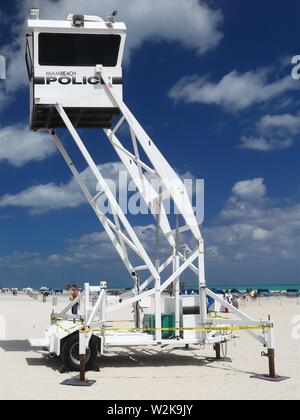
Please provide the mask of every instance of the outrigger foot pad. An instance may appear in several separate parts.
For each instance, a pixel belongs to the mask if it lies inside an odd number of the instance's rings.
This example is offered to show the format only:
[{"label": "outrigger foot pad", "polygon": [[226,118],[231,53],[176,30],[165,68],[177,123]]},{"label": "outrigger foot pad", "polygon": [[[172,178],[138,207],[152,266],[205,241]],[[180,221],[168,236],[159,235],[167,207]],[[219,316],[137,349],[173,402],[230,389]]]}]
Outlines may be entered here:
[{"label": "outrigger foot pad", "polygon": [[81,381],[79,376],[77,376],[72,378],[64,380],[65,381],[61,382],[61,385],[73,386],[84,387],[90,387],[95,384],[96,384],[96,381],[94,380],[89,380]]},{"label": "outrigger foot pad", "polygon": [[264,380],[272,382],[279,382],[290,379],[290,377],[282,376],[278,376],[272,377],[268,375],[264,374],[256,374],[254,375],[253,375],[249,378]]}]

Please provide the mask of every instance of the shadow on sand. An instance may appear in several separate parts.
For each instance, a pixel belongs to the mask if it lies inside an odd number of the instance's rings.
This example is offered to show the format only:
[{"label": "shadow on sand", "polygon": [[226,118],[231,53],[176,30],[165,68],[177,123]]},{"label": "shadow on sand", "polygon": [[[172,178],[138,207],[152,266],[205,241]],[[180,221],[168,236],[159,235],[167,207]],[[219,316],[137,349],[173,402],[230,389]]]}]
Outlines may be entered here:
[{"label": "shadow on sand", "polygon": [[[198,367],[205,366],[216,363],[216,359],[211,357],[198,356],[193,350],[186,350],[184,354],[179,354],[168,352],[162,352],[155,350],[131,350],[118,350],[118,352],[109,352],[102,356],[98,357],[94,370],[99,372],[99,370],[107,368],[129,368],[152,367],[165,367],[188,366],[196,366]],[[31,366],[44,366],[60,372],[65,374],[64,370],[61,372],[62,367],[62,363],[61,359],[57,357],[51,358],[43,353],[41,358],[26,358],[26,362]],[[231,359],[228,358],[221,361],[224,363],[231,363]]]},{"label": "shadow on sand", "polygon": [[62,360],[58,357],[51,358],[47,355],[49,354],[42,353],[40,357],[31,358],[27,358],[25,359],[28,365],[28,366],[35,367],[42,367],[49,368],[55,371],[59,371],[61,368],[62,364]]},{"label": "shadow on sand", "polygon": [[[256,373],[234,368],[231,364],[232,360],[229,358],[222,359],[218,361],[213,357],[207,357],[199,355],[196,349],[186,349],[180,348],[180,354],[167,349],[162,351],[154,349],[132,349],[128,350],[119,348],[114,351],[109,352],[104,355],[99,357],[95,367],[95,371],[99,371],[99,369],[112,368],[128,368],[151,367],[160,367],[193,366],[199,367],[204,366],[214,369],[218,369],[252,375]],[[6,341],[0,341],[0,348],[6,352],[34,352],[38,357],[29,357],[25,358],[28,365],[34,367],[40,366],[59,372],[62,367],[62,360],[58,357],[50,358],[47,352],[41,349],[33,351],[28,340],[10,340]]]},{"label": "shadow on sand", "polygon": [[32,349],[28,340],[3,340],[5,341],[0,341],[0,349],[2,349],[6,352],[23,352],[32,351]]}]

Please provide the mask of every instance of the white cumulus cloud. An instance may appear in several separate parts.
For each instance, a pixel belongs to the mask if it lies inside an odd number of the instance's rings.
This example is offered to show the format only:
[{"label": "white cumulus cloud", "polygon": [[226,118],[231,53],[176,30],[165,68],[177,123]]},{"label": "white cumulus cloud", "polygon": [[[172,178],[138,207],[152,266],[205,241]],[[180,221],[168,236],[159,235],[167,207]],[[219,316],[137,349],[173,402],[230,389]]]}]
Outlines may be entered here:
[{"label": "white cumulus cloud", "polygon": [[266,187],[265,187],[263,178],[258,178],[254,179],[242,181],[237,182],[232,189],[233,194],[236,196],[245,200],[256,200],[262,198],[266,193]]},{"label": "white cumulus cloud", "polygon": [[300,204],[291,202],[289,204],[283,203],[276,206],[267,194],[267,190],[263,179],[257,179],[238,182],[232,189],[232,193],[218,217],[204,229],[204,238],[208,246],[218,249],[218,253],[209,255],[209,258],[213,258],[217,261],[238,261],[255,262],[257,267],[260,267],[263,273],[265,263],[271,264],[280,262],[284,266],[284,260],[294,260],[294,266],[298,264],[300,253]]},{"label": "white cumulus cloud", "polygon": [[31,161],[41,161],[54,154],[56,149],[54,144],[46,133],[39,132],[35,133],[29,130],[29,128],[24,125],[12,126],[0,127],[0,161],[6,161],[15,166],[21,166]]},{"label": "white cumulus cloud", "polygon": [[295,139],[299,137],[300,131],[300,114],[286,114],[276,114],[272,115],[268,114],[261,117],[251,135],[247,136],[242,136],[239,147],[244,149],[269,152],[270,151],[284,149],[288,148],[294,144]]},{"label": "white cumulus cloud", "polygon": [[[7,194],[1,197],[0,198],[0,208],[11,207],[9,206],[29,208],[30,214],[37,214],[46,213],[53,210],[59,210],[67,208],[76,208],[87,201],[81,192],[75,179],[72,177],[68,182],[59,184],[52,183],[36,185],[26,189],[16,194]],[[120,162],[110,162],[99,166],[99,168],[103,176],[110,182],[116,180],[120,171],[125,169]],[[81,172],[81,177],[92,193],[96,194],[96,188],[97,182],[89,167]]]},{"label": "white cumulus cloud", "polygon": [[265,152],[276,150],[284,149],[288,148],[293,145],[294,141],[292,138],[287,138],[283,139],[273,138],[260,137],[250,136],[242,136],[241,141],[238,147],[249,150]]},{"label": "white cumulus cloud", "polygon": [[262,70],[251,71],[244,73],[240,73],[235,70],[225,75],[219,82],[211,82],[208,77],[199,75],[187,76],[178,81],[176,85],[172,87],[169,93],[169,97],[177,101],[182,101],[186,103],[191,103],[212,104],[220,106],[231,112],[243,110],[255,104],[259,104],[277,97],[286,92],[291,90],[298,89],[298,84],[294,83],[293,79],[289,76],[273,81],[269,81],[269,72],[267,68]]},{"label": "white cumulus cloud", "polygon": [[262,132],[271,132],[274,130],[284,130],[292,134],[298,134],[300,130],[300,115],[298,114],[294,115],[285,113],[286,114],[264,115],[259,122],[259,127]]}]

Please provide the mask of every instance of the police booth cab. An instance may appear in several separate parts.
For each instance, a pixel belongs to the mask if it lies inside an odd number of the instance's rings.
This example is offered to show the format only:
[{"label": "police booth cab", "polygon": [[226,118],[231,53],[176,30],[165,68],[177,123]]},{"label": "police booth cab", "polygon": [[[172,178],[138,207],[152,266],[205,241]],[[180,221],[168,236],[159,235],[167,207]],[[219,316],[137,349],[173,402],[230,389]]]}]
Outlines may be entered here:
[{"label": "police booth cab", "polygon": [[99,17],[78,15],[69,15],[67,19],[63,21],[47,20],[33,19],[28,20],[28,30],[26,40],[26,61],[30,85],[30,126],[34,130],[64,127],[64,124],[55,108],[55,104],[60,103],[64,108],[75,128],[110,128],[115,117],[120,111],[104,91],[100,72],[96,70],[102,67],[108,70],[114,90],[120,99],[122,99],[122,63],[126,33],[126,27],[124,23],[114,22],[114,12],[106,22]]}]

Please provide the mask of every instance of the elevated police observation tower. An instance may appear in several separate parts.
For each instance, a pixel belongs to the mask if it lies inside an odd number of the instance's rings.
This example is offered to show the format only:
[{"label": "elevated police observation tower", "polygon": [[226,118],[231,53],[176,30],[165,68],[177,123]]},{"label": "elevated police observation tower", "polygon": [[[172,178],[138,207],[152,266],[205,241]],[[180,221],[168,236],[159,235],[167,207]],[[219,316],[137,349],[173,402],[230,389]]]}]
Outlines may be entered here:
[{"label": "elevated police observation tower", "polygon": [[[272,321],[255,321],[237,309],[207,288],[205,279],[204,244],[197,219],[186,186],[138,121],[123,100],[122,65],[126,33],[126,25],[115,21],[116,12],[111,13],[106,20],[93,16],[69,15],[66,21],[40,20],[38,9],[32,9],[32,19],[28,19],[28,31],[26,39],[26,60],[30,84],[30,125],[33,131],[44,129],[48,131],[111,242],[133,281],[133,291],[125,294],[110,304],[106,301],[105,288],[100,285],[98,302],[93,306],[90,301],[90,286],[86,283],[83,297],[85,310],[83,329],[90,334],[80,334],[79,344],[81,364],[93,333],[106,345],[165,345],[177,347],[178,343],[187,344],[213,344],[218,358],[220,354],[220,345],[234,338],[232,332],[237,329],[246,329],[249,334],[268,349],[270,376],[275,377],[273,326]],[[154,220],[156,228],[155,259],[152,254],[152,250],[145,246],[115,197],[114,193],[88,149],[79,128],[102,128],[108,141],[122,163]],[[126,306],[134,308],[135,332],[109,332],[105,330],[106,316]],[[83,177],[57,132],[56,128],[66,128],[91,174],[94,179],[94,185]],[[150,296],[154,296],[155,324],[153,336],[141,331],[140,300]],[[180,280],[189,269],[196,277],[200,293],[192,297],[189,310],[185,311],[180,291]],[[161,296],[171,286],[173,291],[168,312],[174,316],[173,334],[171,338],[163,338]],[[234,312],[238,319],[213,319],[208,316],[207,296]],[[50,353],[60,355],[62,337],[55,325],[50,341],[47,335]],[[64,329],[69,325],[67,315],[72,303],[58,316]],[[100,196],[108,202],[111,214],[105,214],[99,203]],[[126,124],[130,135],[122,139],[121,127]],[[162,235],[165,239],[163,256],[160,245]],[[150,182],[153,178],[158,181],[158,189]],[[189,145],[183,141],[183,152]],[[70,341],[70,348],[78,344]],[[182,243],[188,236],[188,243]],[[97,141],[98,130],[94,134]]]},{"label": "elevated police observation tower", "polygon": [[66,21],[32,19],[28,21],[28,31],[26,41],[26,60],[30,84],[30,97],[31,104],[30,123],[32,130],[63,127],[64,124],[53,105],[60,103],[64,108],[73,125],[77,128],[110,128],[115,116],[119,114],[119,109],[104,91],[100,72],[96,69],[96,65],[102,65],[109,73],[110,82],[114,87],[115,94],[122,100],[122,63],[126,34],[126,27],[124,23],[114,22],[114,11],[107,22],[100,18],[95,16],[69,15]]}]

